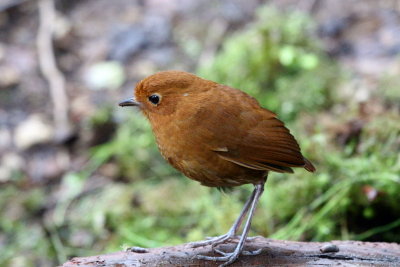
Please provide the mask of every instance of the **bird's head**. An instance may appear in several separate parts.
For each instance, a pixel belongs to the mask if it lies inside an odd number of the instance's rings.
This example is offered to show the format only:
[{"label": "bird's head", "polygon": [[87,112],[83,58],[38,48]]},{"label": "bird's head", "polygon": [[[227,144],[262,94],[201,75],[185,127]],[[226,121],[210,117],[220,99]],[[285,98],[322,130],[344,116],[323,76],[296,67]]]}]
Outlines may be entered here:
[{"label": "bird's head", "polygon": [[204,80],[192,74],[181,71],[163,71],[149,76],[138,83],[134,90],[134,97],[128,99],[119,103],[120,106],[138,106],[146,116],[149,117],[156,114],[161,114],[165,115],[173,113],[182,99],[190,97],[200,91],[201,86],[196,86],[197,83]]}]

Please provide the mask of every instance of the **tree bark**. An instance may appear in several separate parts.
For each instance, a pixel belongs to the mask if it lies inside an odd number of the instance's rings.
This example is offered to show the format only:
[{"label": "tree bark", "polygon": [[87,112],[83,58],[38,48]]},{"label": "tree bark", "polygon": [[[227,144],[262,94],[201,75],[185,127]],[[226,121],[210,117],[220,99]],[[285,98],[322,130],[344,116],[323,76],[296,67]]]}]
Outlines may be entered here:
[{"label": "tree bark", "polygon": [[[335,241],[323,243],[319,242],[302,242],[286,241],[266,239],[262,237],[257,237],[246,243],[245,249],[250,251],[262,248],[261,254],[254,256],[241,256],[230,266],[234,267],[247,266],[351,266],[400,266],[400,244],[392,243],[379,243],[352,241]],[[212,251],[210,246],[196,248],[192,248],[186,244],[176,246],[146,249],[136,249],[137,252],[125,251],[102,255],[74,258],[62,265],[64,267],[89,266],[207,266],[218,266],[222,262],[216,262],[199,260],[194,257],[198,254],[219,256]],[[232,251],[238,240],[233,240],[232,242],[218,246],[222,251]]]}]

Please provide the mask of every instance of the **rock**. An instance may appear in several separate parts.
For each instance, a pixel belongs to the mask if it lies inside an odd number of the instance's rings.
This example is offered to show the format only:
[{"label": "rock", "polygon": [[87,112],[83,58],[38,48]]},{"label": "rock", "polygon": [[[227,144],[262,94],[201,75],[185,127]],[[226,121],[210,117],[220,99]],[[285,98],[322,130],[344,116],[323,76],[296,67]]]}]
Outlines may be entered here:
[{"label": "rock", "polygon": [[72,29],[72,25],[70,20],[67,17],[60,13],[57,13],[57,15],[54,24],[54,38],[59,40],[60,39],[64,39],[69,33]]},{"label": "rock", "polygon": [[21,78],[21,76],[18,70],[15,68],[11,66],[3,65],[4,66],[0,66],[0,74],[1,72],[0,81],[0,88],[6,88],[14,86],[18,84]]},{"label": "rock", "polygon": [[0,163],[0,180],[1,182],[5,182],[10,180],[14,172],[21,170],[24,165],[24,161],[22,157],[15,153],[10,152],[3,155],[2,159]]},{"label": "rock", "polygon": [[100,62],[93,65],[89,67],[85,74],[84,79],[86,83],[89,88],[94,90],[107,89],[115,89],[120,87],[125,81],[125,73],[123,67],[119,62],[115,61],[103,61],[105,62]]},{"label": "rock", "polygon": [[143,25],[146,30],[147,28],[147,36],[149,44],[149,46],[154,47],[158,47],[162,46],[171,42],[171,23],[169,19],[167,17],[159,16],[156,14],[150,14],[145,17],[144,25],[143,23]]},{"label": "rock", "polygon": [[168,18],[152,14],[148,14],[141,23],[131,25],[122,27],[114,33],[111,38],[111,46],[109,54],[109,59],[123,62],[127,62],[132,57],[147,48],[159,48],[171,42],[171,24]]},{"label": "rock", "polygon": [[14,142],[18,149],[24,150],[37,144],[49,142],[53,139],[54,135],[54,130],[52,126],[48,124],[42,116],[38,114],[34,114],[29,116],[26,120],[21,123],[15,128],[14,137]]},{"label": "rock", "polygon": [[3,154],[2,162],[2,166],[4,166],[10,169],[17,170],[21,169],[23,167],[24,163],[24,162],[23,158],[16,153],[11,152],[4,155]]},{"label": "rock", "polygon": [[127,29],[120,29],[112,36],[111,47],[110,51],[109,56],[111,60],[116,60],[121,62],[125,62],[132,56],[137,53],[147,45],[146,30],[140,25],[134,25]]}]

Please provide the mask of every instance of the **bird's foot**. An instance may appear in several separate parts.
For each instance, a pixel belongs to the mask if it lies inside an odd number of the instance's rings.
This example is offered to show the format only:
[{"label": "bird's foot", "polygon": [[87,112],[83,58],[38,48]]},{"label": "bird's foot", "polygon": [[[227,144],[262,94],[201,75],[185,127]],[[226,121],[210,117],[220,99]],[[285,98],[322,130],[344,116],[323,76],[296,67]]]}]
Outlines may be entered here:
[{"label": "bird's foot", "polygon": [[221,255],[222,256],[216,257],[212,256],[198,255],[196,257],[201,260],[218,261],[224,261],[224,263],[220,265],[219,266],[219,267],[223,267],[228,265],[232,263],[241,255],[248,255],[246,256],[253,255],[257,255],[261,253],[263,249],[258,249],[254,251],[248,251],[242,250],[241,246],[239,245],[238,245],[233,252],[226,252],[216,249],[214,249],[215,252]]},{"label": "bird's foot", "polygon": [[220,236],[212,237],[207,237],[206,240],[198,241],[189,243],[188,245],[193,248],[201,247],[211,245],[214,247],[225,242],[230,239],[236,236],[234,236],[234,235],[228,232],[229,233]]},{"label": "bird's foot", "polygon": [[[242,237],[239,235],[234,235],[229,232],[225,234],[220,236],[212,237],[206,237],[206,240],[199,241],[188,243],[189,246],[193,248],[201,247],[211,245],[213,249],[217,246],[226,242],[231,239],[239,239]],[[246,237],[246,242],[251,241],[258,237],[256,236],[254,237]]]},{"label": "bird's foot", "polygon": [[[241,236],[239,235],[234,235],[228,232],[228,233],[225,234],[220,236],[212,237],[206,237],[206,240],[199,241],[188,243],[189,246],[193,248],[201,247],[205,246],[212,245],[212,248],[214,248],[219,245],[224,243],[231,239],[240,239]],[[247,242],[252,241],[258,237],[256,236],[254,237],[246,237],[246,240]]]}]

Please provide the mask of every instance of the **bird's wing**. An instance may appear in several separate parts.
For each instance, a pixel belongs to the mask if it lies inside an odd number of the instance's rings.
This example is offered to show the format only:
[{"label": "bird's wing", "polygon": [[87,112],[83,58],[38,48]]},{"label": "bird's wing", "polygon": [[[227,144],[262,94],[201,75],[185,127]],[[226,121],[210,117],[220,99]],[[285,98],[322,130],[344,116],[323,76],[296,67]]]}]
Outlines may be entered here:
[{"label": "bird's wing", "polygon": [[[289,131],[280,120],[276,118],[276,114],[266,109],[260,107],[254,99],[237,90],[234,96],[230,91],[231,100],[230,105],[224,106],[223,104],[216,108],[219,114],[224,114],[224,116],[219,116],[218,122],[214,121],[213,126],[213,131],[217,133],[214,145],[211,149],[222,158],[229,161],[244,167],[257,170],[267,170],[279,172],[293,172],[292,167],[304,167],[308,170],[314,168],[301,154],[299,145]],[[233,106],[231,102],[235,102]]]},{"label": "bird's wing", "polygon": [[280,120],[276,118],[276,114],[259,106],[258,102],[253,98],[238,90],[225,86],[219,86],[218,90],[214,90],[208,97],[197,102],[206,106],[202,110],[200,107],[192,117],[192,122],[191,133],[193,133],[193,142],[195,142],[195,137],[199,136],[198,143],[202,140],[208,140],[208,148],[217,153],[220,158],[250,169],[281,172],[293,172],[292,167],[304,167],[310,171],[314,170],[312,164],[302,156],[299,145],[289,131]]},{"label": "bird's wing", "polygon": [[271,111],[269,118],[262,120],[250,128],[246,128],[245,123],[242,130],[238,129],[238,131],[247,131],[241,135],[241,140],[228,136],[225,140],[225,149],[213,149],[214,152],[224,159],[247,168],[259,170],[269,170],[279,172],[294,172],[290,167],[303,167],[306,163],[300,151],[299,145],[281,121],[276,118]]}]

